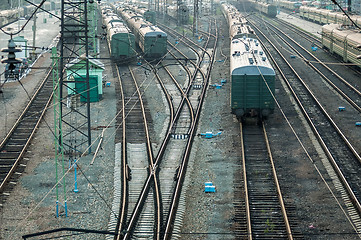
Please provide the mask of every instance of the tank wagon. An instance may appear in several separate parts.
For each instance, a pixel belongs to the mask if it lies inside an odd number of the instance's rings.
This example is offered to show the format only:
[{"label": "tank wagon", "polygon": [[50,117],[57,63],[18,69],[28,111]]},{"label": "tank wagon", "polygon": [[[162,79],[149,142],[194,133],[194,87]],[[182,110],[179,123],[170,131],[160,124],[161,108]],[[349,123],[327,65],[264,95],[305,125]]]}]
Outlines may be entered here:
[{"label": "tank wagon", "polygon": [[270,114],[274,112],[274,101],[273,96],[275,89],[275,73],[258,40],[254,38],[244,37],[232,40],[230,49],[231,53],[230,62],[231,86],[231,107],[232,113],[236,115],[239,119],[246,117],[257,117],[260,119],[266,119]]},{"label": "tank wagon", "polygon": [[134,57],[136,55],[135,44],[135,39],[134,34],[131,33],[128,27],[124,24],[123,20],[118,17],[110,8],[104,7],[102,10],[103,24],[106,28],[107,36],[107,40],[110,52],[111,58],[116,61]]},{"label": "tank wagon", "polygon": [[350,62],[356,64],[361,68],[361,35],[360,31],[349,27],[343,26],[339,24],[330,24],[322,26],[322,43],[325,48],[329,49],[330,52],[336,54],[341,57],[346,62]]},{"label": "tank wagon", "polygon": [[135,41],[138,45],[143,53],[145,58],[159,58],[167,53],[167,34],[163,31],[157,27],[153,25],[147,21],[140,15],[135,12],[128,9],[118,8],[117,11],[121,16],[135,36]]},{"label": "tank wagon", "polygon": [[248,21],[242,15],[233,5],[227,4],[222,4],[221,6],[222,12],[227,21],[229,28],[229,35],[231,40],[237,38],[244,37],[242,36],[251,37],[256,37],[256,36],[253,29],[248,25]]},{"label": "tank wagon", "polygon": [[[338,12],[325,9],[320,9],[315,7],[301,6],[300,9],[300,16],[305,19],[323,24],[329,24],[336,23],[346,25],[352,25],[352,24],[348,17],[341,12]],[[351,19],[360,26],[361,26],[361,16],[357,15],[350,15]]]}]

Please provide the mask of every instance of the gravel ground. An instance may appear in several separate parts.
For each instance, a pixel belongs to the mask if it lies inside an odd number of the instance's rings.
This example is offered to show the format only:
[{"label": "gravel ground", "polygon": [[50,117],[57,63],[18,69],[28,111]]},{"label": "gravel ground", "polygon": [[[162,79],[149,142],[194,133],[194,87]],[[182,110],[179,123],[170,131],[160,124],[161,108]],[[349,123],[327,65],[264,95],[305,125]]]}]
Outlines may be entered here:
[{"label": "gravel ground", "polygon": [[[43,122],[26,157],[30,159],[23,175],[0,212],[1,228],[0,238],[9,239],[20,239],[21,235],[61,227],[74,227],[101,230],[106,230],[110,212],[108,205],[112,203],[112,190],[114,162],[114,138],[115,126],[114,121],[105,132],[103,147],[93,166],[89,165],[92,155],[79,159],[79,164],[85,173],[78,176],[78,193],[73,193],[74,171],[70,171],[66,178],[68,207],[68,217],[55,218],[55,194],[52,190],[43,201],[45,194],[49,192],[54,184],[53,141],[51,135],[53,112],[49,111],[45,119],[50,128]],[[197,133],[209,131],[217,132],[221,130],[223,134],[213,139],[196,138],[193,148],[187,173],[185,190],[182,194],[186,201],[186,209],[188,213],[184,217],[181,239],[234,239],[234,207],[233,209],[235,176],[239,175],[240,151],[239,125],[234,116],[230,114],[229,101],[230,84],[229,79],[229,62],[216,62],[212,74],[211,83],[219,82],[223,78],[229,81],[220,89],[208,89]],[[353,232],[344,214],[333,198],[324,182],[330,184],[330,189],[334,191],[334,187],[323,166],[321,154],[293,103],[279,81],[276,82],[276,96],[289,121],[315,162],[309,161],[278,108],[267,122],[271,144],[286,203],[295,209],[293,220],[298,225],[297,230],[305,235],[305,239],[357,239],[356,235],[346,235]],[[111,87],[104,88],[103,100],[92,104],[92,126],[104,126],[112,120],[116,113],[116,99],[115,84],[109,63],[105,61],[107,80],[111,82]],[[151,85],[147,93],[149,108],[160,110],[160,105],[150,99],[160,93]],[[218,43],[224,54],[228,56],[228,40],[224,20],[222,22],[224,39]],[[153,131],[156,132],[163,127],[158,121],[164,121],[165,117],[161,115],[156,116],[152,115]],[[212,181],[216,188],[216,193],[204,194],[204,182]],[[70,239],[103,239],[98,235],[81,235]],[[102,130],[92,130],[93,140]],[[18,110],[23,108],[13,100],[10,106],[17,106]],[[316,166],[324,177],[325,182],[316,170]],[[216,59],[224,59],[218,51]],[[332,233],[347,233],[341,236]],[[104,44],[102,50],[103,54],[105,50]]]}]

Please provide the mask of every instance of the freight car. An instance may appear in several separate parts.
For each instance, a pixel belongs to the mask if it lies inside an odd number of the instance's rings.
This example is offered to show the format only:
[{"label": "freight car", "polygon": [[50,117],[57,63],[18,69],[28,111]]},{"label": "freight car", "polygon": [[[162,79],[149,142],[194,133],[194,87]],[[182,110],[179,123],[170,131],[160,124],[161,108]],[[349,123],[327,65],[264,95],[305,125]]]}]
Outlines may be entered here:
[{"label": "freight car", "polygon": [[243,119],[245,117],[257,117],[260,119],[264,119],[274,112],[274,106],[275,106],[273,97],[275,90],[275,72],[270,63],[257,39],[243,37],[245,38],[234,39],[231,43],[230,51],[231,51],[230,63],[231,85],[231,107],[232,113],[236,115],[238,119]]},{"label": "freight car", "polygon": [[[30,17],[35,9],[37,9],[32,5],[27,5],[29,6],[24,6],[19,8],[0,11],[0,27],[3,27],[14,22],[23,17],[26,18]],[[60,3],[49,2],[45,2],[42,8],[49,11],[51,9],[51,5],[53,5],[56,9],[56,7],[60,7]]]},{"label": "freight car", "polygon": [[279,0],[274,2],[278,7],[286,9],[293,11],[297,13],[300,12],[300,7],[303,5],[302,2],[296,1],[297,2],[284,0]]},{"label": "freight car", "polygon": [[131,33],[129,29],[119,17],[112,10],[112,9],[106,6],[102,6],[102,10],[103,24],[106,28],[107,36],[107,40],[110,52],[111,58],[115,61],[119,61],[130,58],[134,57],[136,55],[135,46],[135,39],[134,34]]},{"label": "freight car", "polygon": [[272,18],[276,17],[277,13],[277,6],[273,4],[264,3],[262,2],[252,1],[253,3],[253,7],[257,10],[268,16]]},{"label": "freight car", "polygon": [[[329,24],[336,23],[346,25],[352,25],[351,21],[349,19],[345,14],[341,12],[337,12],[325,9],[320,9],[315,7],[311,7],[303,6],[301,7],[300,8],[300,16],[305,19],[320,23],[321,24]],[[350,15],[352,20],[360,26],[361,26],[361,16],[357,15]]]},{"label": "freight car", "polygon": [[361,67],[361,34],[359,30],[338,24],[330,24],[322,26],[322,43],[325,48],[329,49],[330,52],[336,54],[341,57],[346,62],[350,62],[355,64],[359,67]]},{"label": "freight car", "polygon": [[123,19],[127,24],[130,29],[133,33],[135,37],[135,41],[138,45],[143,53],[144,58],[149,58],[147,59],[155,58],[159,58],[167,53],[167,34],[163,31],[157,27],[153,25],[147,21],[140,15],[128,9],[121,8],[117,8],[117,12],[121,15]]},{"label": "freight car", "polygon": [[222,12],[227,21],[229,28],[229,35],[231,40],[235,38],[239,38],[244,36],[249,37],[256,37],[256,36],[253,29],[248,25],[248,21],[242,15],[233,5],[227,4],[226,5],[225,3],[221,5]]},{"label": "freight car", "polygon": [[174,19],[175,21],[179,21],[179,24],[188,24],[189,22],[189,10],[187,6],[183,3],[181,3],[179,7],[179,9],[176,5],[168,6],[167,9],[167,15]]}]

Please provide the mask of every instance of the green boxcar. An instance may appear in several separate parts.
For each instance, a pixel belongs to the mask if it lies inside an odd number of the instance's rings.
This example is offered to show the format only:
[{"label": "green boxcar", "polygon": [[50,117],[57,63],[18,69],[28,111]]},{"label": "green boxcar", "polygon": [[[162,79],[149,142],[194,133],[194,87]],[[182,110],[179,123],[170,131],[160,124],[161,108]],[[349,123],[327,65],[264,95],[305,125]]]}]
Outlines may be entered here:
[{"label": "green boxcar", "polygon": [[144,56],[147,58],[156,58],[161,57],[167,53],[167,36],[164,32],[158,31],[150,31],[146,33],[145,32],[144,43]]},{"label": "green boxcar", "polygon": [[144,12],[144,17],[146,20],[147,21],[153,24],[154,25],[156,25],[156,13],[154,11],[150,11],[148,10]]},{"label": "green boxcar", "polygon": [[274,112],[275,103],[273,98],[275,90],[275,72],[263,51],[258,41],[259,40],[248,38],[234,39],[231,44],[231,101],[231,110],[238,118],[249,117],[267,118],[270,114]]},{"label": "green boxcar", "polygon": [[268,16],[273,18],[276,17],[277,13],[277,6],[272,4],[269,4],[268,7],[268,12],[267,14]]}]

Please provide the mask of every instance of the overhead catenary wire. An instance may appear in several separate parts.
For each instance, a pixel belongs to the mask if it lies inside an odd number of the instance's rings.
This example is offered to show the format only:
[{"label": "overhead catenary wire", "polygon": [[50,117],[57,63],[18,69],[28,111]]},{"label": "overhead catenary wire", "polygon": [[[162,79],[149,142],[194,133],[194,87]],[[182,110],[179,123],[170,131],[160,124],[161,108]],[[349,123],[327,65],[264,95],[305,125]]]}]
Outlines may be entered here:
[{"label": "overhead catenary wire", "polygon": [[[286,121],[287,124],[296,138],[300,145],[302,149],[305,153],[308,159],[312,162],[313,166],[332,196],[341,210],[344,214],[346,218],[355,231],[358,236],[359,234],[356,227],[346,212],[343,208],[341,203],[340,202],[337,198],[331,187],[329,185],[319,169],[315,163],[314,159],[313,159],[304,145],[302,141],[293,127],[291,123],[282,108],[280,104],[272,92],[268,84],[257,64],[257,66],[260,74],[268,90],[275,102],[283,117]],[[264,44],[260,41],[262,46],[265,48]]]},{"label": "overhead catenary wire", "polygon": [[41,7],[46,1],[47,0],[42,0],[42,2],[38,5],[36,5],[36,9],[34,10],[32,14],[26,22],[18,31],[14,33],[10,33],[6,31],[3,28],[5,27],[1,27],[0,30],[7,35],[11,35],[10,36],[19,34],[22,30],[23,31],[26,26],[30,21],[32,18]]},{"label": "overhead catenary wire", "polygon": [[[42,202],[46,201],[45,200],[56,187],[59,183],[60,184],[64,177],[66,177],[70,172],[75,165],[75,162],[65,173],[54,185],[41,199],[37,204],[36,206],[29,210],[29,212],[23,219],[10,235],[9,237],[12,237],[19,228],[24,222],[27,219],[35,212],[35,210],[39,208]],[[140,86],[144,85],[147,80],[149,81],[149,82],[144,89],[142,95],[145,94],[145,93],[149,86],[151,86],[152,82],[153,80],[154,82],[155,77],[148,79],[144,79],[144,80],[140,85]],[[89,147],[93,145],[101,136],[101,134],[99,134],[93,142],[88,148],[84,150],[82,156],[84,156],[87,152]],[[107,124],[107,128],[115,121],[117,116],[124,110],[120,109],[119,111],[113,119]],[[102,201],[104,201],[107,207],[109,207],[104,198],[95,187],[92,183],[92,188],[97,192],[95,193],[100,194]],[[83,173],[90,167],[90,163],[85,169],[82,168],[81,170],[83,174],[80,176],[87,176]],[[110,143],[111,138],[109,136],[107,141],[105,139],[104,144],[106,145]],[[111,135],[115,135],[116,131],[121,125],[120,123],[116,128]],[[77,160],[77,164],[79,164],[81,160],[81,158]],[[114,216],[118,219],[117,213],[116,215],[113,211]],[[129,110],[131,111],[134,109],[135,105]],[[142,68],[141,66],[137,66],[136,68]],[[127,103],[126,104],[130,103],[130,98]],[[67,192],[71,191],[68,188]],[[112,212],[111,206],[109,209]],[[136,92],[132,94],[136,94]],[[88,178],[87,181],[89,180],[90,183],[90,181]],[[152,60],[155,61],[157,60]],[[74,186],[74,181],[73,184]]]},{"label": "overhead catenary wire", "polygon": [[[257,65],[258,70],[268,90],[275,102],[283,117],[286,121],[287,124],[290,128],[293,134],[296,138],[307,157],[312,163],[316,171],[324,183],[326,187],[334,199],[348,221],[352,227],[355,231],[354,235],[358,235],[359,237],[359,234],[356,227],[349,216],[347,214],[345,209],[343,209],[342,205],[329,185],[319,169],[318,168],[310,154],[308,152],[302,141],[295,130],[292,125],[282,108],[280,104],[277,100],[270,88],[266,80],[261,71]],[[264,23],[268,31],[269,31],[268,27],[263,18],[261,19]],[[264,49],[265,47],[261,40],[260,42]],[[273,38],[272,34],[271,35]],[[272,56],[271,57],[273,60]]]}]

